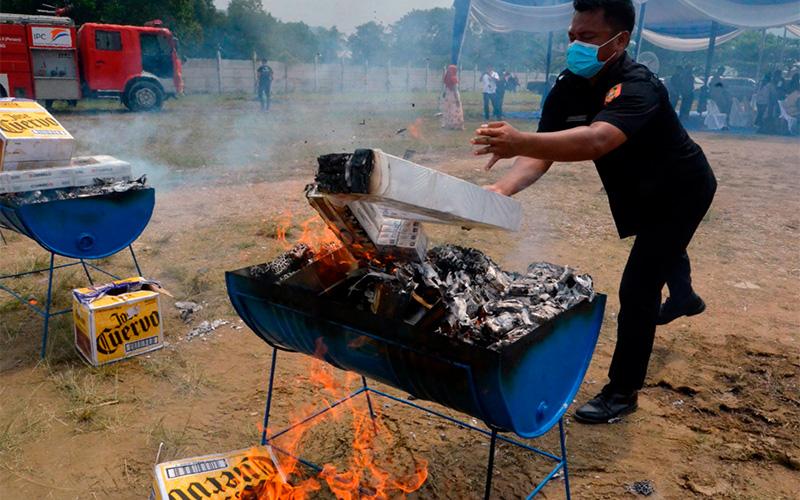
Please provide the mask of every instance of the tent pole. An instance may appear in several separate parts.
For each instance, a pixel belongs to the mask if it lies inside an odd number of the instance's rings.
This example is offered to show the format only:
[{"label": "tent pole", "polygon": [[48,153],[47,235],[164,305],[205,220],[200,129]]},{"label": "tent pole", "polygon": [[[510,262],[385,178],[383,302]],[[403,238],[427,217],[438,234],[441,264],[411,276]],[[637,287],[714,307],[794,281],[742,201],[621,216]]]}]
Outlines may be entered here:
[{"label": "tent pole", "polygon": [[786,27],[784,27],[784,32],[783,36],[781,40],[780,50],[779,54],[778,63],[783,66],[784,64],[784,60],[785,48],[787,41],[787,31],[788,31]]},{"label": "tent pole", "polygon": [[454,4],[455,12],[455,17],[453,31],[453,38],[451,56],[451,64],[458,65],[469,22],[469,17],[471,6],[471,0],[455,0]]},{"label": "tent pole", "polygon": [[640,4],[638,24],[636,38],[636,45],[635,60],[639,61],[638,60],[641,49],[642,37],[643,35],[644,23],[646,12],[647,2]]},{"label": "tent pole", "polygon": [[718,30],[719,25],[716,21],[712,21],[711,28],[711,32],[710,36],[704,75],[703,82],[703,86],[701,90],[701,97],[698,104],[698,112],[702,112],[705,111],[707,99],[709,94],[708,83],[710,78]]},{"label": "tent pole", "polygon": [[759,45],[759,55],[758,60],[755,77],[756,81],[760,82],[764,51],[766,36],[767,34],[766,29],[762,29],[762,36]]},{"label": "tent pole", "polygon": [[542,108],[546,98],[549,92],[549,78],[551,70],[552,57],[553,35],[552,31],[548,33],[548,41],[546,57],[545,66],[545,80],[543,88],[541,106]]}]

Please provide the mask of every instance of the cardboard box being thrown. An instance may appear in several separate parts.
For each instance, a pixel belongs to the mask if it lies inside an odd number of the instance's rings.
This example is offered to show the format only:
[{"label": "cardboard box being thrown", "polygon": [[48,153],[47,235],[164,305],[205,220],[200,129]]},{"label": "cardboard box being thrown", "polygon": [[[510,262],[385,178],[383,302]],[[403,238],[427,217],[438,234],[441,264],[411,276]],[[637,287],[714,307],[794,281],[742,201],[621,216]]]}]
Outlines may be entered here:
[{"label": "cardboard box being thrown", "polygon": [[98,366],[155,350],[163,347],[163,324],[160,305],[160,288],[156,283],[139,277],[116,281],[109,284],[73,290],[73,312],[74,334],[76,348],[85,359],[94,366]]},{"label": "cardboard box being thrown", "polygon": [[46,109],[34,101],[21,99],[3,98],[0,102],[0,172],[37,169],[68,165],[72,156],[75,146],[73,137]]},{"label": "cardboard box being thrown", "polygon": [[455,177],[385,153],[377,149],[360,149],[351,154],[340,153],[321,156],[314,184],[307,188],[306,195],[309,202],[357,260],[368,260],[374,256],[392,257],[403,259],[424,260],[429,242],[420,223],[425,222],[455,225],[467,228],[481,227],[517,231],[521,224],[521,206],[517,201]]}]

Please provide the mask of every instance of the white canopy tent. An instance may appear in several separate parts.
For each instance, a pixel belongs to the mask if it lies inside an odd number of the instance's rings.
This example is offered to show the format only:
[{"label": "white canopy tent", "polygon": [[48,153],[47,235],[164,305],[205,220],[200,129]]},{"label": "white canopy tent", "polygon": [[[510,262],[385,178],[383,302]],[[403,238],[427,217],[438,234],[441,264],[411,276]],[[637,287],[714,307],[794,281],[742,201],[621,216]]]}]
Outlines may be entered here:
[{"label": "white canopy tent", "polygon": [[[637,7],[637,24],[635,32],[637,58],[642,38],[661,48],[682,52],[708,50],[705,72],[705,82],[709,77],[716,45],[730,41],[747,30],[785,27],[788,32],[800,36],[800,0],[632,0]],[[457,64],[469,19],[486,29],[497,32],[519,31],[533,33],[549,33],[546,72],[549,77],[552,48],[552,33],[567,30],[574,12],[571,0],[455,0],[456,13],[452,61]]]}]

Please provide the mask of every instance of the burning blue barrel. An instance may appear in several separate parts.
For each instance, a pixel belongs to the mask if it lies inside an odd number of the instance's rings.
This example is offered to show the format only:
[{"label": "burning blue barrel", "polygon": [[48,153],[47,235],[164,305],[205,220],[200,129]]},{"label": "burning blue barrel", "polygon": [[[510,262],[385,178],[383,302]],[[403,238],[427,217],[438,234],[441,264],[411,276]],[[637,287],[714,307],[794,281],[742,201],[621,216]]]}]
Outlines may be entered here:
[{"label": "burning blue barrel", "polygon": [[228,293],[235,309],[248,326],[268,344],[276,348],[318,356],[337,368],[350,370],[387,384],[421,399],[432,401],[473,416],[494,429],[513,432],[524,438],[540,437],[559,421],[576,395],[590,362],[600,331],[606,300],[602,294],[581,303],[520,339],[496,351],[460,342],[411,325],[377,316],[302,288],[253,277],[247,268],[226,273]]},{"label": "burning blue barrel", "polygon": [[77,259],[101,259],[117,253],[132,244],[141,234],[147,226],[153,213],[155,202],[155,191],[151,188],[147,188],[69,199],[21,204],[0,201],[0,226],[16,231],[30,238],[47,250],[61,256]]}]

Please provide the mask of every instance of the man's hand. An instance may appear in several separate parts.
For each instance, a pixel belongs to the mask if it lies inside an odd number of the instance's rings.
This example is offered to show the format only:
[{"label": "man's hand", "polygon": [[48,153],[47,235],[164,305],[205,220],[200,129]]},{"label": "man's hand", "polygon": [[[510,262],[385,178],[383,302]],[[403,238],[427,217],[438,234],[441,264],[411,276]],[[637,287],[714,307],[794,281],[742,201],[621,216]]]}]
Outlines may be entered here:
[{"label": "man's hand", "polygon": [[520,155],[525,139],[525,135],[506,122],[492,122],[481,126],[476,132],[477,136],[470,141],[474,145],[481,145],[485,146],[473,152],[476,156],[492,154],[492,157],[484,168],[489,171],[498,160],[512,158]]}]

